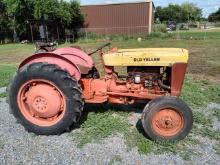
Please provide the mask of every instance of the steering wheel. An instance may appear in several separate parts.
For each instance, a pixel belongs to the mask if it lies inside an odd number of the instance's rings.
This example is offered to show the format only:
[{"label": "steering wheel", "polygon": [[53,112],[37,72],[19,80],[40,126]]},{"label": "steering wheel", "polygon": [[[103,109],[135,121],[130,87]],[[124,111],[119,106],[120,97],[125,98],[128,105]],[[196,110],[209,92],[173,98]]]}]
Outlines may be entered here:
[{"label": "steering wheel", "polygon": [[88,54],[90,56],[101,50],[106,47],[110,46],[111,44],[112,43],[107,43],[103,45],[98,48],[93,52]]}]

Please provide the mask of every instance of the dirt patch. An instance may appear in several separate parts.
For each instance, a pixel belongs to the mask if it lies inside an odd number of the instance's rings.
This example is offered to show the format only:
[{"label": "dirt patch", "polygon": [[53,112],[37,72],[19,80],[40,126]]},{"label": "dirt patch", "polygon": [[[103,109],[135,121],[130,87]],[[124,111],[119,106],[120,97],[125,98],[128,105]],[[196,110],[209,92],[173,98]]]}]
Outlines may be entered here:
[{"label": "dirt patch", "polygon": [[220,84],[220,74],[215,75],[215,76],[204,74],[195,74],[189,73],[187,74],[189,78],[193,81],[207,80],[211,82],[212,83],[216,84]]}]

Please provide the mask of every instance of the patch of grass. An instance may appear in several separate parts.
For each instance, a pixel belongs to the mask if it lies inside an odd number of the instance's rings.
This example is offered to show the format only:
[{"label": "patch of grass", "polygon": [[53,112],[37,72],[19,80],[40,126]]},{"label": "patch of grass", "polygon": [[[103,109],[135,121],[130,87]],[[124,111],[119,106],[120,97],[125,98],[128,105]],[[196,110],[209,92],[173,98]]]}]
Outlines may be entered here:
[{"label": "patch of grass", "polygon": [[215,147],[214,148],[214,149],[216,153],[216,154],[220,155],[220,142],[218,143],[217,143]]},{"label": "patch of grass", "polygon": [[5,45],[0,45],[0,56],[14,56],[22,54],[25,55],[31,55],[31,53],[33,53],[35,49],[35,46],[31,44],[3,44]]},{"label": "patch of grass", "polygon": [[214,109],[214,117],[215,115],[220,122],[220,109]]},{"label": "patch of grass", "polygon": [[3,149],[4,148],[4,144],[3,141],[0,140],[0,149]]},{"label": "patch of grass", "polygon": [[183,157],[184,153],[188,146],[190,146],[198,144],[197,141],[190,137],[187,138],[180,142],[155,142],[147,138],[143,133],[140,121],[137,125],[137,129],[131,126],[128,121],[128,117],[127,112],[121,112],[110,110],[103,112],[92,112],[88,114],[87,119],[81,126],[80,131],[72,134],[73,138],[77,141],[78,145],[77,146],[81,148],[85,145],[92,142],[94,143],[98,143],[105,139],[105,138],[110,137],[118,133],[123,135],[126,144],[129,150],[133,148],[137,147],[138,151],[143,154],[153,153],[157,154],[170,153],[178,154],[182,152]]},{"label": "patch of grass", "polygon": [[30,44],[3,44],[5,45],[0,45],[0,63],[19,63],[27,57],[33,55],[35,51],[34,45]]},{"label": "patch of grass", "polygon": [[187,138],[179,142],[176,146],[176,148],[174,148],[176,154],[179,154],[183,159],[187,161],[191,160],[191,157],[196,154],[196,153],[193,148],[192,146],[195,146],[201,143],[198,141],[200,140],[194,139],[192,134],[189,134],[188,137],[185,137]]},{"label": "patch of grass", "polygon": [[207,126],[199,128],[198,127],[194,129],[194,132],[203,136],[209,137],[211,139],[219,141],[220,139],[220,132],[212,129],[213,128],[211,128]]},{"label": "patch of grass", "polygon": [[189,106],[194,107],[202,107],[207,105],[208,103],[213,102],[219,103],[220,99],[220,86],[212,84],[207,81],[192,81],[188,79],[186,79],[182,94],[182,98],[187,102]]},{"label": "patch of grass", "polygon": [[[184,48],[188,49],[190,53],[189,66],[189,73],[197,75],[201,75],[201,74],[215,77],[218,81],[220,77],[220,71],[219,67],[220,63],[220,58],[219,53],[220,49],[219,44],[220,46],[220,39],[193,40],[178,40],[170,38],[163,39],[159,38],[152,38],[150,36],[143,38],[142,42],[138,42],[136,37],[131,39],[127,39],[122,41],[120,40],[116,40],[112,41],[112,47],[125,48],[142,48],[151,47],[155,48],[171,47]],[[0,63],[19,63],[25,58],[33,54],[34,50],[34,45],[10,44],[0,45]],[[94,42],[94,40],[90,41],[83,42],[79,42],[72,44],[63,44],[59,46],[61,47],[77,45],[81,47],[89,53],[96,49],[98,47],[104,43],[102,42],[109,42],[104,40]],[[91,57],[93,57],[97,67],[101,71],[102,67],[99,56],[100,55],[96,54]],[[188,31],[184,33],[189,33]],[[172,35],[171,33],[167,35]],[[154,35],[156,34],[151,34]],[[107,52],[107,47],[106,50]]]},{"label": "patch of grass", "polygon": [[128,149],[130,149],[136,147],[138,148],[139,153],[146,154],[152,152],[154,148],[154,142],[148,139],[136,129],[132,129],[126,132],[124,132],[124,136]]},{"label": "patch of grass", "polygon": [[0,93],[0,98],[4,98],[7,97],[7,93],[5,91],[4,93]]},{"label": "patch of grass", "polygon": [[81,147],[86,144],[94,141],[98,141],[108,137],[114,134],[126,131],[130,127],[128,123],[121,117],[116,113],[112,111],[107,111],[109,112],[97,113],[93,112],[89,113],[86,121],[81,125],[81,129],[82,129],[77,136],[78,142],[78,147]]},{"label": "patch of grass", "polygon": [[[117,47],[121,49],[128,48],[147,48],[145,47],[152,48],[162,48],[166,47],[177,48],[183,48],[188,49],[190,54],[189,63],[189,67],[188,69],[189,73],[197,75],[205,75],[215,77],[216,77],[217,81],[219,76],[220,79],[220,68],[219,70],[220,58],[219,53],[220,49],[219,44],[220,46],[220,39],[195,40],[178,40],[169,38],[165,39],[157,38],[153,37],[155,38],[147,39],[143,38],[142,42],[137,42],[137,39],[128,40],[124,41],[113,41],[112,43],[112,47]],[[78,45],[88,52],[92,52],[96,48],[103,44],[103,42],[88,42],[86,43],[76,43],[73,45]],[[95,60],[98,69],[100,70],[102,69],[102,65],[101,65],[99,56],[100,55],[96,54],[92,56]],[[71,46],[67,44],[63,45],[61,46]],[[150,36],[147,37],[150,38]],[[107,52],[107,47],[106,50]]]},{"label": "patch of grass", "polygon": [[8,85],[11,77],[12,77],[15,72],[17,68],[17,66],[12,64],[0,64],[0,87],[4,87]]},{"label": "patch of grass", "polygon": [[205,116],[204,113],[195,111],[193,113],[194,122],[197,124],[200,124],[204,126],[207,126],[212,127],[213,122],[211,117],[209,116]]},{"label": "patch of grass", "polygon": [[189,39],[198,40],[213,39],[220,39],[220,32],[218,31],[178,31],[174,32],[174,34],[182,39]]}]

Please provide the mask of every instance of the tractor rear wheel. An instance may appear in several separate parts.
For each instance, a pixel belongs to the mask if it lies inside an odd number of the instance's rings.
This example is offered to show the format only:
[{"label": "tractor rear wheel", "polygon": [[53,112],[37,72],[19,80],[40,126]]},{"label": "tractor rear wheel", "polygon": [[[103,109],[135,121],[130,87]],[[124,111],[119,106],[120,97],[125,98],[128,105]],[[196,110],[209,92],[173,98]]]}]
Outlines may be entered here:
[{"label": "tractor rear wheel", "polygon": [[191,131],[193,123],[193,118],[191,109],[187,106],[187,104],[178,98],[174,97],[170,97],[164,96],[166,97],[161,97],[151,101],[148,104],[145,108],[142,117],[142,121],[143,127],[145,132],[151,139],[156,140],[178,141],[184,139],[188,134]]},{"label": "tractor rear wheel", "polygon": [[8,89],[9,89],[8,99],[12,113],[18,121],[20,123],[24,126],[27,131],[32,132],[39,135],[53,135],[60,134],[66,131],[69,131],[70,127],[75,123],[78,122],[82,112],[84,103],[82,97],[82,92],[77,80],[71,77],[69,73],[59,68],[57,65],[45,63],[36,63],[27,65],[17,71]]}]

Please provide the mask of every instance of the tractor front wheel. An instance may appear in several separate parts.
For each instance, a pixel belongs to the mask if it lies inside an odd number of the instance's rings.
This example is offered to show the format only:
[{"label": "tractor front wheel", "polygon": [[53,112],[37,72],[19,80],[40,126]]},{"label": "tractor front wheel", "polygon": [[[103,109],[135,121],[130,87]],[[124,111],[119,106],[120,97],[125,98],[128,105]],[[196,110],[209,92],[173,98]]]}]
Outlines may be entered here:
[{"label": "tractor front wheel", "polygon": [[160,140],[165,141],[163,140],[172,141],[178,141],[184,139],[188,134],[191,131],[193,123],[193,118],[191,109],[187,106],[187,104],[178,98],[174,97],[169,97],[165,96],[167,97],[161,97],[151,101],[148,104],[145,108],[142,117],[142,122],[145,133],[152,139],[155,140]]},{"label": "tractor front wheel", "polygon": [[66,131],[68,131],[71,126],[79,120],[83,107],[82,91],[76,79],[72,78],[69,73],[59,68],[57,65],[45,63],[35,63],[25,66],[18,70],[9,86],[9,91],[8,98],[9,102],[12,113],[18,121],[20,123],[30,132],[40,135],[53,135],[60,134]]}]

